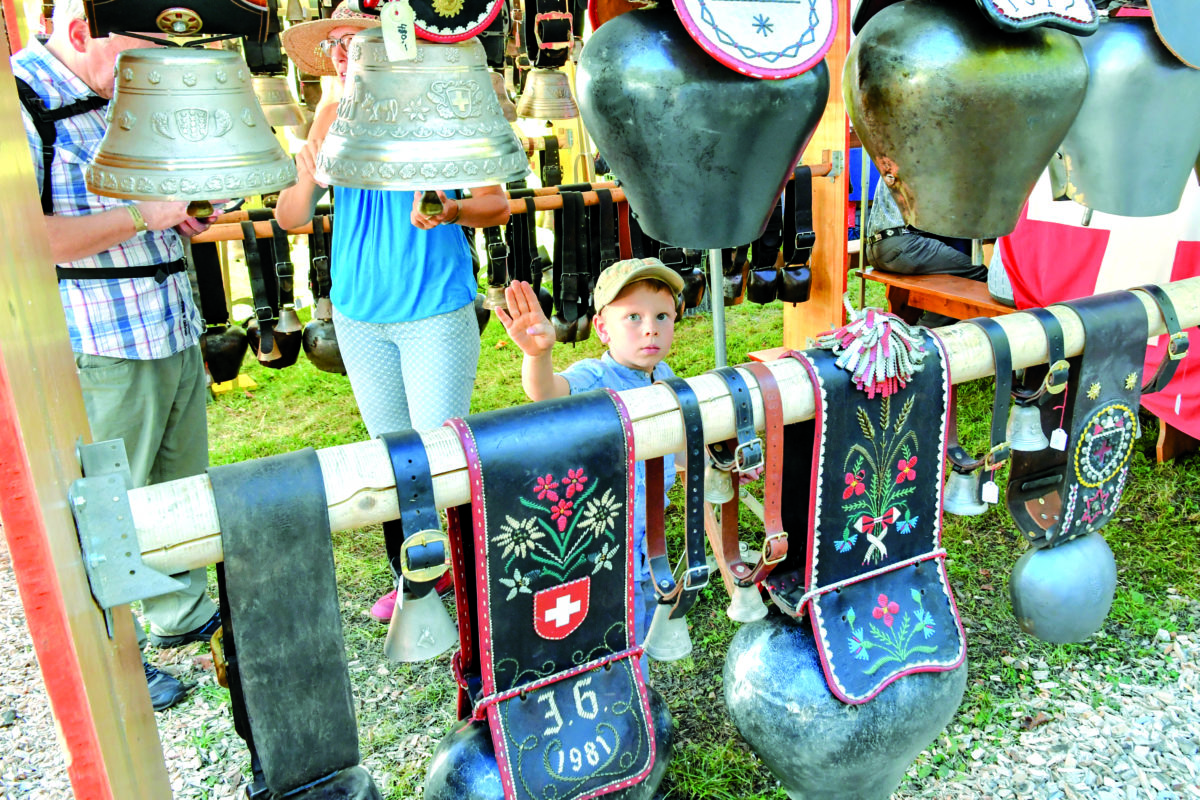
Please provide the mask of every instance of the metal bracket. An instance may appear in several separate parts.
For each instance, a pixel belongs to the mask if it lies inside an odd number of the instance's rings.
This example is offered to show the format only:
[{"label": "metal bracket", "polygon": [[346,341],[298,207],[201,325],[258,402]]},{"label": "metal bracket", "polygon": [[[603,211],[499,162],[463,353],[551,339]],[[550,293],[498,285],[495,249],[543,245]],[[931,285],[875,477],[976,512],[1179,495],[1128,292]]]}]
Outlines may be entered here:
[{"label": "metal bracket", "polygon": [[84,476],[73,482],[67,495],[76,525],[83,557],[83,563],[93,597],[104,611],[109,637],[113,636],[111,609],[116,606],[186,588],[190,584],[152,570],[143,563],[128,495],[132,482],[123,441],[118,439],[86,445],[78,443],[76,451]]},{"label": "metal bracket", "polygon": [[835,181],[842,173],[845,167],[845,155],[843,151],[839,150],[835,150],[830,153],[830,162],[831,166],[830,171],[827,176],[831,182]]}]

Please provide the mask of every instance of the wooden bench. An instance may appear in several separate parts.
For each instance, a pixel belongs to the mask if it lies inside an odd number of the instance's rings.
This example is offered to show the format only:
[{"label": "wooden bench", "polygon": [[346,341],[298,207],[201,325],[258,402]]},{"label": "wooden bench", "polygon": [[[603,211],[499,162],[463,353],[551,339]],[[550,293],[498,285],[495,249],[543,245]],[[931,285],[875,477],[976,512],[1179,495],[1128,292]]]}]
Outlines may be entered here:
[{"label": "wooden bench", "polygon": [[867,267],[865,278],[885,285],[889,310],[909,322],[915,322],[923,311],[935,312],[960,320],[976,317],[994,317],[1011,313],[1016,310],[991,299],[986,282],[946,274],[906,275],[875,270]]}]

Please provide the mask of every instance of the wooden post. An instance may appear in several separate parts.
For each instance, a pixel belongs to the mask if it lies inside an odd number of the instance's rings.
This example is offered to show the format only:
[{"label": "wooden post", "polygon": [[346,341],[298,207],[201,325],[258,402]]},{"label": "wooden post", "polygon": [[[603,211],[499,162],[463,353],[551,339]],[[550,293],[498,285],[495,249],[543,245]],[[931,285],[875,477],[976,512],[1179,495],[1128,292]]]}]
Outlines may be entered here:
[{"label": "wooden post", "polygon": [[833,43],[825,57],[830,74],[830,93],[824,114],[804,155],[804,163],[828,162],[840,156],[842,166],[835,178],[813,178],[813,205],[816,240],[811,259],[813,278],[810,300],[800,304],[785,304],[783,341],[785,348],[804,349],[807,339],[841,324],[843,317],[843,296],[845,291],[848,179],[845,165],[849,125],[842,93],[842,72],[848,50],[851,12],[849,0],[838,0],[838,27]]},{"label": "wooden post", "polygon": [[171,791],[128,607],[114,608],[115,640],[108,639],[103,615],[90,594],[75,528],[66,500],[70,482],[80,475],[74,450],[77,439],[90,436],[55,276],[17,97],[8,59],[0,70],[0,135],[7,166],[0,181],[0,228],[11,233],[0,240],[0,408],[0,514],[32,640],[63,745],[75,797],[106,800],[171,798]]}]

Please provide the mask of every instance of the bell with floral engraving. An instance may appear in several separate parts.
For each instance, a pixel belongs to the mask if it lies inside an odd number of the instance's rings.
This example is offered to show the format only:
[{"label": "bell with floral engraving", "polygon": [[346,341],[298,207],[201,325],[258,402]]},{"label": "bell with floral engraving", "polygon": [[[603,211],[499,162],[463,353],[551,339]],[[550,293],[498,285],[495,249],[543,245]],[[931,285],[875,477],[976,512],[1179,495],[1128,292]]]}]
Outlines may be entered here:
[{"label": "bell with floral engraving", "polygon": [[905,0],[878,11],[863,28],[848,53],[843,84],[849,118],[910,226],[941,235],[968,238],[996,237],[1012,232],[1035,182],[1074,121],[1087,89],[1088,66],[1076,37],[1044,26],[1020,32],[1001,31],[980,14],[974,3],[939,0]]},{"label": "bell with floral engraving", "polygon": [[96,157],[84,170],[88,189],[96,194],[135,200],[192,201],[190,212],[201,217],[212,213],[210,201],[272,193],[296,183],[295,167],[276,139],[254,93],[251,73],[239,52],[221,50],[165,47],[127,50],[117,57],[115,95],[107,113],[108,125]]},{"label": "bell with floral engraving", "polygon": [[533,68],[528,77],[516,107],[517,116],[523,118],[554,120],[579,117],[579,110],[571,91],[569,77],[561,69]]},{"label": "bell with floral engraving", "polygon": [[476,38],[445,45],[418,40],[414,60],[389,61],[381,28],[370,28],[355,34],[350,46],[346,85],[337,113],[316,159],[316,178],[323,183],[366,189],[403,190],[447,190],[501,184],[524,177],[529,171],[528,160],[518,138],[504,116],[487,67],[485,50]]},{"label": "bell with floral engraving", "polygon": [[1092,209],[1121,216],[1156,216],[1176,211],[1200,150],[1200,70],[1192,69],[1172,55],[1157,36],[1151,20],[1142,16],[1104,19],[1095,35],[1080,40],[1090,73],[1085,102],[1060,147],[1061,165],[1053,190]]}]

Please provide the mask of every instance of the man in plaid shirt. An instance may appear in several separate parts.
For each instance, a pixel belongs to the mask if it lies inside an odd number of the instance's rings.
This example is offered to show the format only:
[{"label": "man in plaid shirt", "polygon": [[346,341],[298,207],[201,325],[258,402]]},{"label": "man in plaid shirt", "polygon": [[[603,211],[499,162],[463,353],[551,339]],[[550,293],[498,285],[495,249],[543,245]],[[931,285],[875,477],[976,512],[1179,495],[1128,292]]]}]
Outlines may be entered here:
[{"label": "man in plaid shirt", "polygon": [[[83,171],[98,149],[106,127],[104,102],[114,93],[116,58],[125,49],[151,46],[143,40],[117,35],[92,39],[81,0],[56,0],[52,34],[45,41],[35,40],[10,59],[15,76],[33,90],[25,89],[23,120],[46,215],[45,221],[93,440],[123,439],[135,487],[200,474],[208,467],[205,369],[198,344],[202,326],[185,269],[180,235],[191,236],[209,227],[207,222],[188,217],[185,202],[130,202],[89,193]],[[191,570],[189,588],[143,601],[143,611],[151,626],[150,641],[163,648],[208,639],[220,623],[220,612],[206,593],[206,569]],[[53,110],[96,96],[102,99],[55,123],[55,143],[48,175],[42,138],[29,108]],[[160,711],[180,701],[188,691],[182,682],[146,663],[145,670],[154,708]],[[134,624],[142,646],[146,637],[140,625]]]}]

